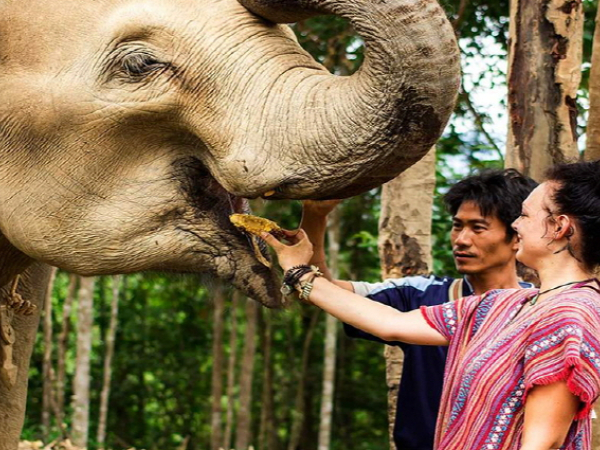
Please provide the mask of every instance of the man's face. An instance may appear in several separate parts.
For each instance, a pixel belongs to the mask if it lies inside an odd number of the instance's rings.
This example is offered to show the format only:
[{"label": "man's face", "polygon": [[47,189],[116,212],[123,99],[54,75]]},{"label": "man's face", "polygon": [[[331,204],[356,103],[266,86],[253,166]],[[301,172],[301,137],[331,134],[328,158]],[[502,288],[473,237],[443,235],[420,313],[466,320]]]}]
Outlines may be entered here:
[{"label": "man's face", "polygon": [[518,246],[516,236],[507,242],[505,225],[495,216],[483,216],[478,205],[471,201],[463,202],[453,218],[453,223],[451,235],[451,242],[456,266],[458,271],[463,274],[481,274],[512,263]]}]

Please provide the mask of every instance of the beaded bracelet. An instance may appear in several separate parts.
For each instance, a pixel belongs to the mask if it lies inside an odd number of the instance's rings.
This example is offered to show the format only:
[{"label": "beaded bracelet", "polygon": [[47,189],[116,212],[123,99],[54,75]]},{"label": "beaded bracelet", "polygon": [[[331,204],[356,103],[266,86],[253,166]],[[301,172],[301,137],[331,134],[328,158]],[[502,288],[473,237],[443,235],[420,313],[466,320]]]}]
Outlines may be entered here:
[{"label": "beaded bracelet", "polygon": [[285,296],[290,296],[293,292],[298,291],[300,292],[299,284],[302,277],[308,273],[312,273],[316,274],[311,278],[311,282],[317,276],[323,276],[318,267],[314,266],[304,265],[299,265],[291,268],[286,271],[284,275],[281,289],[281,293]]}]

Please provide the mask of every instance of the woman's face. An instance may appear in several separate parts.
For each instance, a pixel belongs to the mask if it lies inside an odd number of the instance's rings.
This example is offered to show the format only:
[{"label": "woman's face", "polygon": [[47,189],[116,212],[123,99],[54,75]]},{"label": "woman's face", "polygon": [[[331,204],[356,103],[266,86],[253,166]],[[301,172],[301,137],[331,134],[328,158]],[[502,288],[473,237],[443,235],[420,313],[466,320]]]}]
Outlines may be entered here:
[{"label": "woman's face", "polygon": [[541,184],[535,189],[531,193],[523,203],[522,208],[522,213],[518,219],[512,223],[512,227],[517,233],[519,240],[519,247],[516,255],[517,260],[529,267],[536,269],[539,259],[547,256],[553,252],[548,246],[552,241],[555,226],[550,219],[550,211],[554,210],[552,200],[553,189],[552,185],[546,182]]}]

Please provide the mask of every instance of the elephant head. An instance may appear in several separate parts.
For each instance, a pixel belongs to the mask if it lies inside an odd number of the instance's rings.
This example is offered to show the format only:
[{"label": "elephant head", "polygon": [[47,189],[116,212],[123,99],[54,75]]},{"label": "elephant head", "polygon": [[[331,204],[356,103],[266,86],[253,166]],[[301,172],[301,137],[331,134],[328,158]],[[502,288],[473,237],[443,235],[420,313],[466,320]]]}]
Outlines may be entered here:
[{"label": "elephant head", "polygon": [[[459,83],[459,55],[452,29],[436,0],[258,0],[196,0],[1,0],[0,11],[0,251],[22,261],[38,260],[84,275],[153,270],[215,273],[269,306],[279,302],[272,272],[258,263],[246,238],[229,225],[228,215],[244,209],[244,198],[329,198],[350,196],[384,183],[420,159],[439,137],[453,108]],[[348,18],[366,43],[366,61],[356,74],[343,78],[329,73],[300,47],[288,26],[277,24],[317,14],[336,14]],[[11,273],[7,258],[0,257],[3,282]]]}]

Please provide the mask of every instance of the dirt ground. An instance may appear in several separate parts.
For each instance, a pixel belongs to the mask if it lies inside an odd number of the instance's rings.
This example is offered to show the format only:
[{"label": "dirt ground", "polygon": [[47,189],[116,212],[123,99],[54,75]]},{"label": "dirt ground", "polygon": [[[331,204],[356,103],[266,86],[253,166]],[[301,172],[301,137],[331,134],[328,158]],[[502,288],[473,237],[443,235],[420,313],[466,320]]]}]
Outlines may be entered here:
[{"label": "dirt ground", "polygon": [[18,450],[85,450],[75,446],[68,440],[60,443],[54,442],[45,445],[40,441],[31,442],[29,441],[22,441],[19,445]]},{"label": "dirt ground", "polygon": [[[40,441],[31,442],[29,441],[22,441],[19,445],[18,450],[86,450],[79,447],[74,446],[69,440],[62,442],[50,442],[49,444],[45,444]],[[136,450],[132,448],[128,450]]]}]

